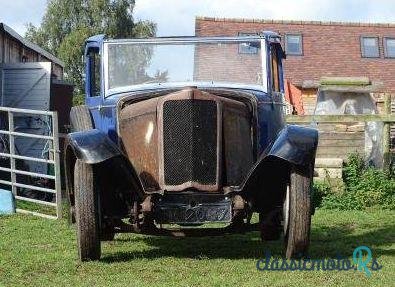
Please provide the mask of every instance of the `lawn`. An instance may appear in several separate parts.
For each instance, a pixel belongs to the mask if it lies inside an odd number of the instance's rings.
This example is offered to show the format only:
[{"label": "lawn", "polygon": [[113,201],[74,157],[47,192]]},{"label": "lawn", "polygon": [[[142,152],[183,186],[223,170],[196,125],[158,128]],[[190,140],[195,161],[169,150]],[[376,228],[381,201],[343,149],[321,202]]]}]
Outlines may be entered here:
[{"label": "lawn", "polygon": [[117,235],[115,241],[102,243],[102,260],[98,262],[79,263],[77,258],[75,230],[64,221],[56,221],[25,215],[6,216],[0,217],[0,286],[176,286],[346,286],[395,286],[395,211],[332,211],[318,210],[313,218],[310,254],[310,258],[335,258],[338,254],[352,258],[353,249],[360,245],[369,246],[377,260],[384,267],[369,277],[358,271],[258,271],[255,266],[258,259],[264,257],[266,249],[276,256],[282,256],[282,242],[261,243],[257,233],[206,238],[184,238],[178,239],[127,234]]}]

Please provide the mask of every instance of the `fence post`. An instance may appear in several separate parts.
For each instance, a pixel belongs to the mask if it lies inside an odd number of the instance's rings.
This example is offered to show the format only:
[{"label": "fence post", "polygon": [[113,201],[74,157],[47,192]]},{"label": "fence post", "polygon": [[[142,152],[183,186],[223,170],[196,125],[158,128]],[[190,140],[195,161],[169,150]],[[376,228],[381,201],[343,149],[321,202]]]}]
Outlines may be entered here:
[{"label": "fence post", "polygon": [[15,153],[15,140],[14,135],[11,133],[14,132],[14,116],[13,112],[9,111],[8,110],[8,115],[9,135],[9,143],[10,163],[10,167],[11,173],[10,171],[11,181],[12,185],[11,186],[12,192],[14,196],[17,196],[17,188],[14,184],[16,181],[16,175],[14,171],[15,171],[16,167],[16,162],[14,157]]},{"label": "fence post", "polygon": [[[390,164],[390,123],[388,122],[383,122],[383,136],[382,140],[383,144],[383,168],[387,170],[389,168]],[[391,94],[387,93],[384,96],[384,103],[383,114],[391,114]]]},{"label": "fence post", "polygon": [[60,162],[60,152],[59,143],[58,122],[58,116],[56,110],[52,113],[53,145],[54,166],[55,176],[55,186],[56,192],[57,214],[57,218],[60,219],[62,218],[62,192],[61,187]]}]

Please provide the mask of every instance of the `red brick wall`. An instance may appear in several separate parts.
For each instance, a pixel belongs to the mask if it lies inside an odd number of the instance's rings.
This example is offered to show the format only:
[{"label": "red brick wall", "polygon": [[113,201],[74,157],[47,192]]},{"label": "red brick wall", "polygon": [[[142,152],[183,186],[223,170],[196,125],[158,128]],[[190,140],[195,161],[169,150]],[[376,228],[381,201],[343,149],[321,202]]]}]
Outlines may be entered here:
[{"label": "red brick wall", "polygon": [[[383,42],[383,37],[395,37],[395,24],[376,24],[342,23],[305,22],[295,21],[277,21],[201,18],[197,17],[195,31],[196,36],[236,36],[240,32],[259,32],[265,30],[275,31],[283,35],[287,33],[303,33],[303,56],[289,56],[285,62],[285,77],[297,86],[302,86],[304,80],[318,81],[323,76],[367,76],[373,81],[380,81],[384,83],[383,92],[395,93],[395,59],[384,59]],[[380,58],[374,59],[362,58],[360,48],[360,36],[379,36]]]}]

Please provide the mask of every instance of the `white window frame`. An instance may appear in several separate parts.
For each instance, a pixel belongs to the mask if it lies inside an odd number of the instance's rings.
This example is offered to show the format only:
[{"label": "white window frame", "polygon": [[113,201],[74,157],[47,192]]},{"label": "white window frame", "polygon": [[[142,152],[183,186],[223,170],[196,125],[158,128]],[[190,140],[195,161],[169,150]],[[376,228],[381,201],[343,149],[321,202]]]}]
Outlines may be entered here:
[{"label": "white window frame", "polygon": [[384,52],[385,58],[391,59],[395,59],[395,54],[393,55],[388,55],[388,51],[387,42],[388,40],[392,40],[395,41],[395,36],[393,37],[384,37],[383,40]]},{"label": "white window frame", "polygon": [[[303,56],[303,37],[302,33],[286,33],[284,38],[285,50],[286,54],[292,56]],[[296,52],[292,52],[290,53],[288,49],[288,37],[291,37],[289,36],[298,37],[300,38],[300,44],[299,51],[295,53]]]},{"label": "white window frame", "polygon": [[[361,57],[364,58],[368,58],[375,59],[380,58],[380,52],[379,41],[379,37],[377,36],[362,36],[360,37],[360,41]],[[367,55],[365,54],[364,43],[364,39],[375,39],[377,47],[377,55],[373,56]]]}]

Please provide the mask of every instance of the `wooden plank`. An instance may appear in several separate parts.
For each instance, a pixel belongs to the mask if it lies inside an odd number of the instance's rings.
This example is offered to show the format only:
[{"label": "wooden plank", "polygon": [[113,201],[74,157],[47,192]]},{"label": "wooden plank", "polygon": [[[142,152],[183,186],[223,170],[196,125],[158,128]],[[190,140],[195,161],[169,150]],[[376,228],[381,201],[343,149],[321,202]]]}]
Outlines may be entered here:
[{"label": "wooden plank", "polygon": [[315,173],[315,176],[321,178],[327,178],[325,177],[333,178],[337,178],[341,179],[342,177],[342,168],[316,168],[314,169]]},{"label": "wooden plank", "polygon": [[364,139],[358,140],[359,141],[349,140],[325,140],[319,139],[319,143],[318,146],[321,147],[349,147],[347,146],[354,147],[359,147],[363,148],[365,147],[365,143]]},{"label": "wooden plank", "polygon": [[318,152],[317,150],[317,156],[322,157],[326,156],[328,157],[339,158],[345,160],[347,160],[348,156],[353,153],[355,153],[358,151],[354,150],[350,150],[349,152],[345,152],[341,153],[342,152],[333,153],[329,153],[325,151],[322,151]]},{"label": "wooden plank", "polygon": [[342,159],[334,158],[323,158],[317,157],[315,160],[315,168],[340,168],[340,170],[343,166],[343,161]]},{"label": "wooden plank", "polygon": [[[391,146],[391,150],[395,150],[395,124],[393,124],[390,126],[390,130]],[[395,114],[395,98],[394,94],[391,98],[391,113],[394,114]]]},{"label": "wooden plank", "polygon": [[378,114],[372,115],[368,114],[366,115],[286,115],[286,119],[288,123],[310,123],[314,122],[319,123],[344,123],[365,122],[380,122],[395,123],[395,115],[387,114]]},{"label": "wooden plank", "polygon": [[[390,123],[386,122],[388,123],[384,123],[383,130],[382,141],[383,147],[382,145],[383,153],[383,165],[385,169],[391,168],[390,167],[391,157],[390,153],[391,145],[390,124]],[[384,103],[384,107],[383,111],[386,115],[390,115],[391,117],[391,95],[389,94],[385,94]]]},{"label": "wooden plank", "polygon": [[345,161],[348,159],[349,154],[317,154],[317,156],[324,157],[322,156],[327,156],[335,158],[337,158],[341,159]]},{"label": "wooden plank", "polygon": [[4,40],[5,34],[3,30],[2,32],[0,28],[0,62],[3,63],[4,57],[4,44],[5,44]]},{"label": "wooden plank", "polygon": [[320,85],[338,85],[345,86],[343,85],[350,86],[366,86],[371,84],[371,83],[368,77],[329,77],[325,76],[327,77],[321,77],[320,81]]},{"label": "wooden plank", "polygon": [[352,146],[346,146],[341,148],[334,146],[318,146],[317,149],[317,153],[320,152],[324,151],[328,153],[334,154],[338,154],[349,153],[354,151],[358,151],[358,147]]},{"label": "wooden plank", "polygon": [[363,132],[319,132],[319,139],[326,140],[338,139],[351,140],[355,140],[364,139],[365,135],[365,133]]},{"label": "wooden plank", "polygon": [[327,142],[336,141],[343,142],[341,141],[354,142],[364,142],[365,140],[365,134],[356,135],[351,137],[345,137],[347,136],[342,137],[338,135],[335,135],[331,137],[330,135],[325,135],[319,134],[319,140]]},{"label": "wooden plank", "polygon": [[359,147],[345,146],[340,148],[338,147],[326,147],[318,146],[317,153],[317,158],[319,154],[321,158],[322,157],[324,156],[329,157],[333,157],[329,155],[347,155],[351,153],[361,151]]}]

